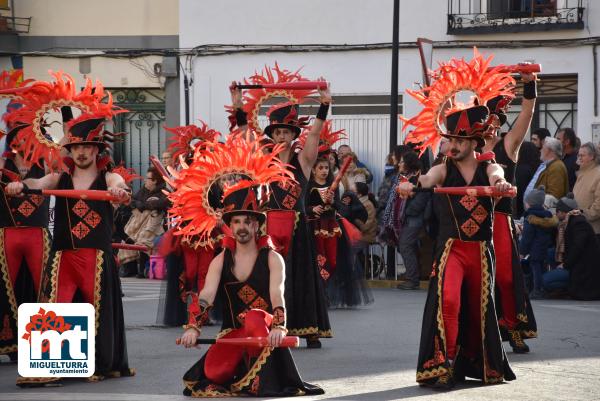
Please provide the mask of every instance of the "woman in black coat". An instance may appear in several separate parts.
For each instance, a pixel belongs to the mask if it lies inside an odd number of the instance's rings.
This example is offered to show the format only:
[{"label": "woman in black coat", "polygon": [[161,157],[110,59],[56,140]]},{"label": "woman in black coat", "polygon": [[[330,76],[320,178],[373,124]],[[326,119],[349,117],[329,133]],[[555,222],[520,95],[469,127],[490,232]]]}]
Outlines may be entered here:
[{"label": "woman in black coat", "polygon": [[524,212],[523,196],[526,188],[536,171],[540,163],[540,150],[531,142],[526,141],[521,144],[518,156],[518,161],[516,167],[515,177],[517,189],[517,195],[515,199],[516,206],[513,210],[517,219],[521,218]]}]

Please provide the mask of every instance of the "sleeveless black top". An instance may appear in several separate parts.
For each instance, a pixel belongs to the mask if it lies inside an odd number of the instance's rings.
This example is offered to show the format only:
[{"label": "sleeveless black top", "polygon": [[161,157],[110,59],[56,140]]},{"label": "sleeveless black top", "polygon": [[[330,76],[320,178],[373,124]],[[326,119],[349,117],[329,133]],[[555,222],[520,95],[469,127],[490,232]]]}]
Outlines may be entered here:
[{"label": "sleeveless black top", "polygon": [[221,286],[223,290],[224,299],[223,306],[223,320],[222,329],[233,328],[239,328],[243,326],[245,314],[251,309],[260,309],[272,314],[272,307],[270,299],[269,283],[270,273],[268,263],[269,247],[265,247],[260,250],[250,275],[246,281],[240,281],[234,276],[233,271],[234,263],[232,251],[226,247],[224,250],[224,259],[221,276]]},{"label": "sleeveless black top", "polygon": [[[439,226],[439,235],[443,238],[454,238],[466,241],[488,241],[492,239],[493,197],[477,197],[466,195],[435,195],[440,197],[438,204],[440,221]],[[455,163],[449,159],[446,163],[447,172],[443,187],[472,186],[489,186],[489,181],[486,170],[490,162],[480,162],[477,168],[471,183],[467,184]]]},{"label": "sleeveless black top", "polygon": [[[510,159],[505,149],[505,139],[504,137],[497,143],[493,149],[495,156],[495,161],[503,168],[505,179],[508,183],[515,184],[515,179],[516,163]],[[495,205],[495,211],[507,214],[512,214],[512,199],[508,197],[501,197]]]},{"label": "sleeveless black top", "polygon": [[[21,197],[15,197],[7,196],[2,189],[1,194],[0,223],[0,227],[47,227],[49,223],[49,197],[38,195],[28,195]],[[44,169],[36,165],[33,165],[23,179],[37,179],[43,177],[45,173]],[[18,175],[19,171],[16,165],[12,159],[8,158],[5,162],[4,168]],[[7,177],[3,176],[1,180],[5,183],[11,182]]]},{"label": "sleeveless black top", "polygon": [[[110,250],[113,225],[113,210],[109,201],[94,201],[78,199],[57,198],[55,209],[55,220],[53,250],[70,250],[80,248],[90,248],[106,250]],[[107,190],[106,172],[101,172],[94,181],[89,189],[96,190]],[[59,180],[58,189],[73,189],[72,175],[66,173],[62,173]]]},{"label": "sleeveless black top", "polygon": [[297,152],[292,157],[292,158],[289,164],[293,167],[292,172],[297,182],[289,182],[286,184],[275,183],[270,186],[271,194],[267,208],[272,209],[294,210],[305,214],[305,194],[308,182],[301,168]]}]

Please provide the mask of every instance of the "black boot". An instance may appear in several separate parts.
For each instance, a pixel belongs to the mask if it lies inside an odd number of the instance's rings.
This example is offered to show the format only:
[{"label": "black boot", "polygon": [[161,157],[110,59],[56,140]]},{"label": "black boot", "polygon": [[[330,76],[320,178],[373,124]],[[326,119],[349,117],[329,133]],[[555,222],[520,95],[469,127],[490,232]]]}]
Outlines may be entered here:
[{"label": "black boot", "polygon": [[527,344],[523,340],[519,331],[517,330],[509,330],[509,343],[512,348],[514,353],[520,353],[518,354],[528,353],[530,350]]},{"label": "black boot", "polygon": [[306,338],[307,344],[307,348],[317,349],[322,347],[322,345],[319,339],[318,335],[311,335]]}]

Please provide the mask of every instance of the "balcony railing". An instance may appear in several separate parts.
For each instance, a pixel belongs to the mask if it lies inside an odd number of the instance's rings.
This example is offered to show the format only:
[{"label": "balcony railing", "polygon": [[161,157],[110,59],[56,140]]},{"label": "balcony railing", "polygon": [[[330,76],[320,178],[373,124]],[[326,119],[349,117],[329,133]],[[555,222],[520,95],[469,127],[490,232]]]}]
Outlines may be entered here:
[{"label": "balcony railing", "polygon": [[6,16],[0,15],[0,35],[5,34],[10,34],[29,33],[31,21],[31,17],[24,18],[20,17],[16,17]]},{"label": "balcony railing", "polygon": [[448,0],[448,22],[447,33],[456,35],[471,34],[517,32],[546,31],[564,29],[584,29],[583,15],[584,11],[583,0]]}]

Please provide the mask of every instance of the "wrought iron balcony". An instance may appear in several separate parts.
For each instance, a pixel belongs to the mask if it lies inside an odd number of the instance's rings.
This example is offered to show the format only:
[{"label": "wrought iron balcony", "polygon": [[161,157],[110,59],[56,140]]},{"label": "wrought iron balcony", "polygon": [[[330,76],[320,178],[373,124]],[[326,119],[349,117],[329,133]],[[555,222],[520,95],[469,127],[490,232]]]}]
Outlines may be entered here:
[{"label": "wrought iron balcony", "polygon": [[448,0],[448,19],[447,34],[459,35],[468,34],[545,31],[567,29],[584,29],[583,14],[583,0]]},{"label": "wrought iron balcony", "polygon": [[31,17],[24,18],[20,17],[14,17],[10,16],[0,15],[0,35],[6,34],[10,34],[29,33],[31,21]]}]

